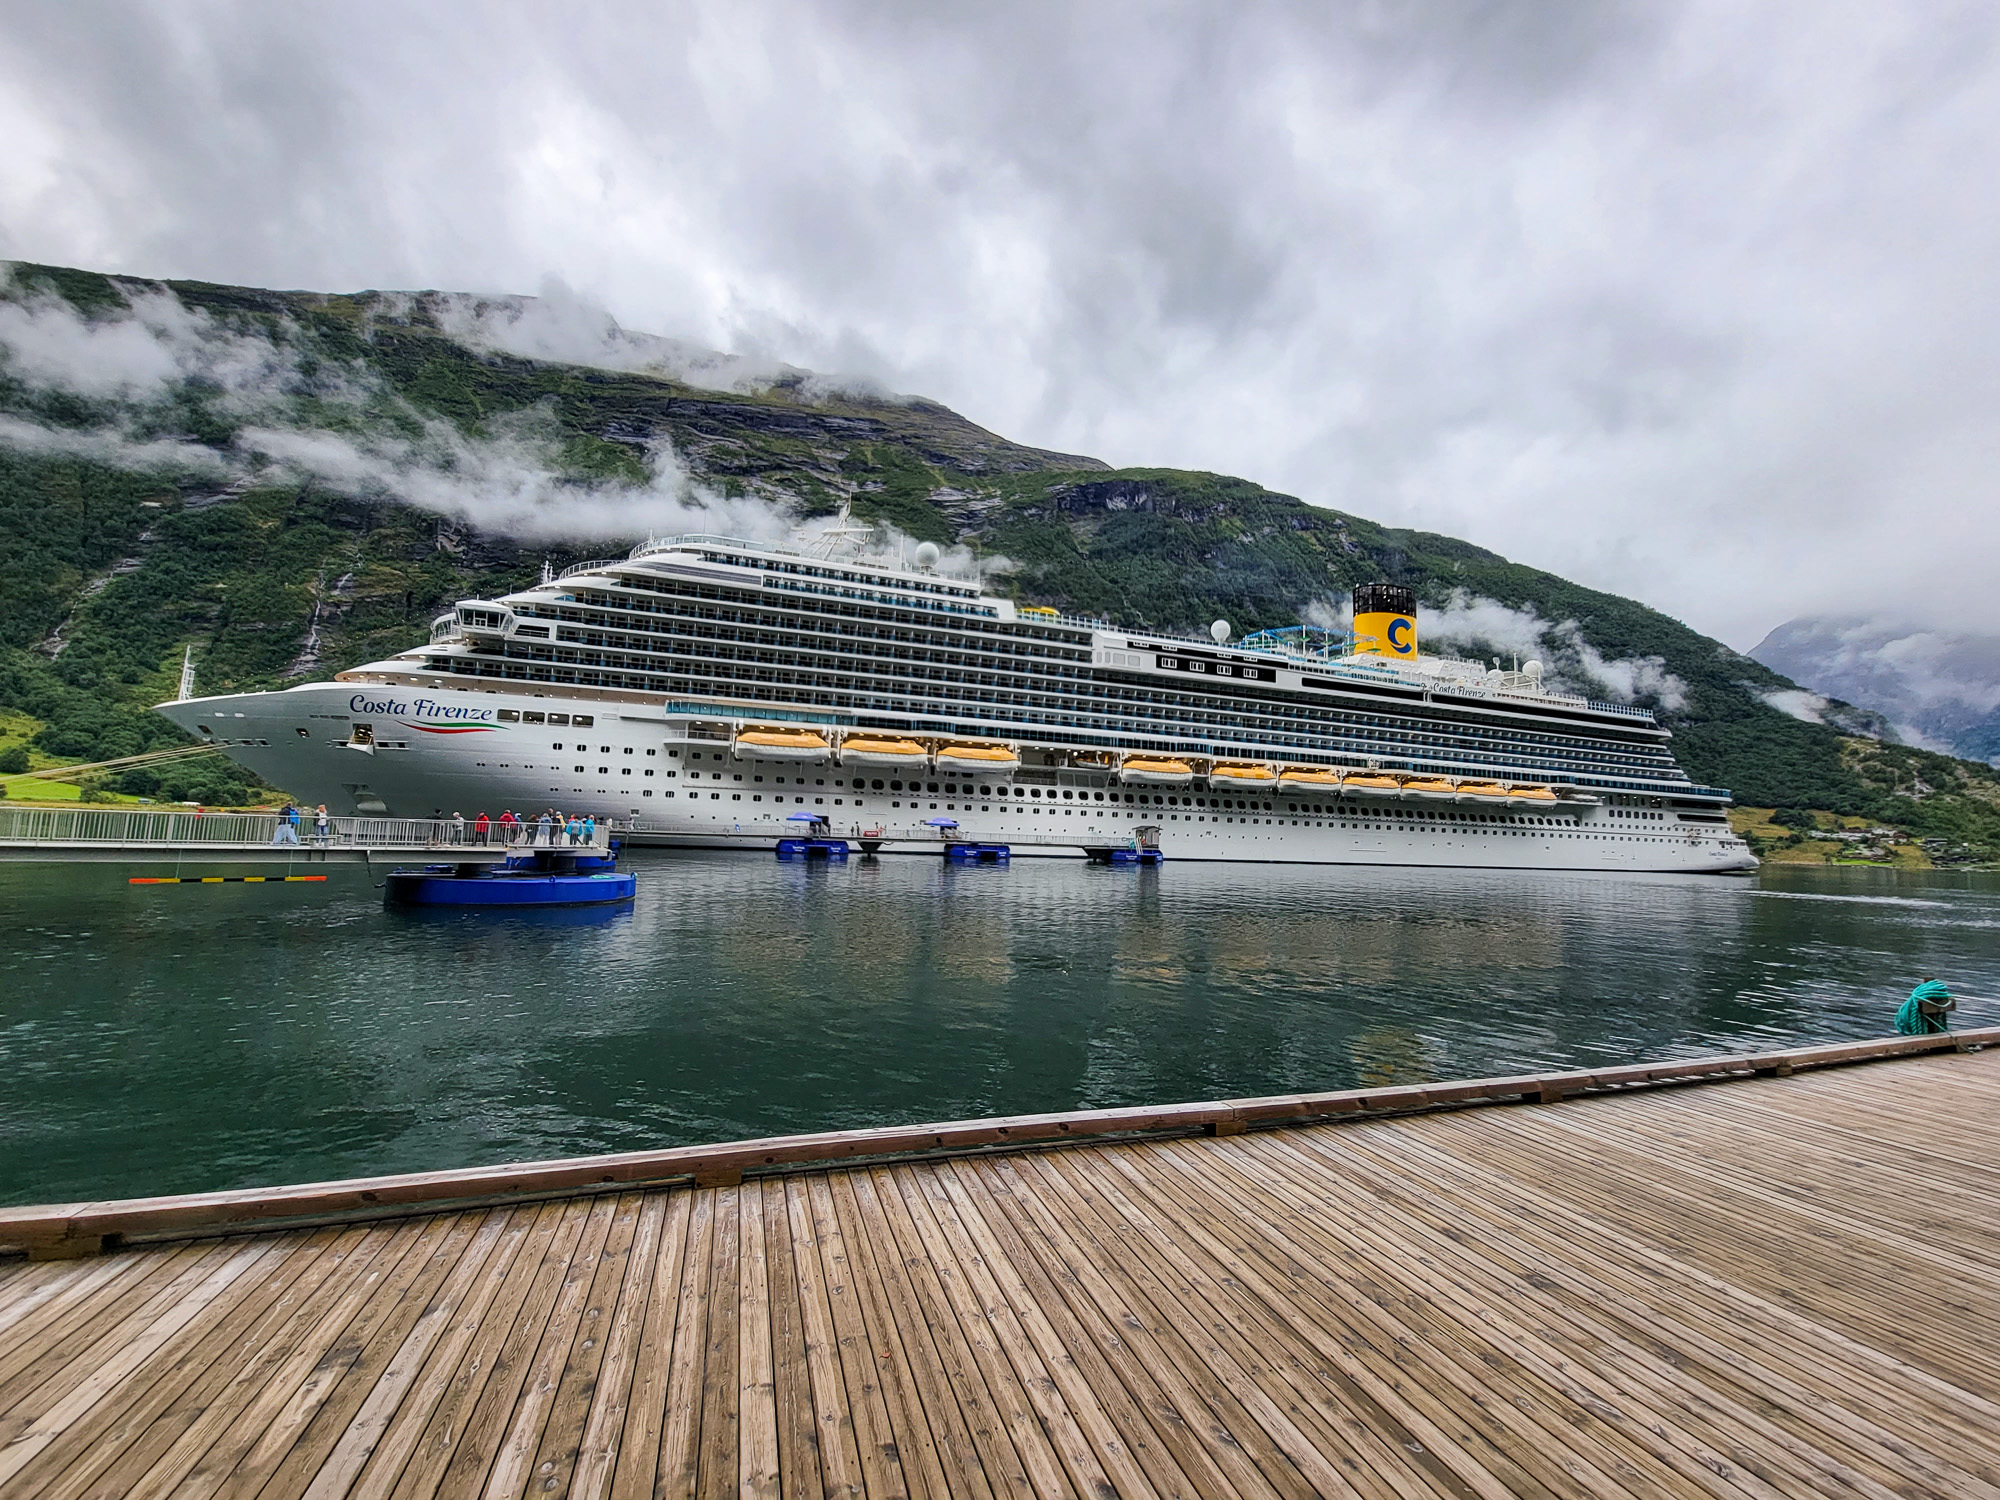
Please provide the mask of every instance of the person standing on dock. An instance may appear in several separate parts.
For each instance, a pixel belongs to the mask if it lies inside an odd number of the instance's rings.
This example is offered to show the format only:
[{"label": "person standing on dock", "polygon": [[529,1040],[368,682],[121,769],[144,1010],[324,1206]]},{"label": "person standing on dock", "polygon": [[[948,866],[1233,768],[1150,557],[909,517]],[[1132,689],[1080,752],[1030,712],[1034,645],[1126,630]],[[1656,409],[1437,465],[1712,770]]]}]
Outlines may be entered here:
[{"label": "person standing on dock", "polygon": [[477,815],[474,824],[474,844],[483,846],[488,845],[491,825],[489,817],[482,809]]},{"label": "person standing on dock", "polygon": [[465,841],[465,834],[466,822],[461,812],[455,810],[452,816],[450,842],[455,845],[463,845]]},{"label": "person standing on dock", "polygon": [[280,811],[272,843],[276,845],[283,844],[298,844],[297,826],[298,822],[298,810],[293,804],[287,803]]},{"label": "person standing on dock", "polygon": [[1898,1012],[1895,1023],[1898,1034],[1921,1035],[1943,1033],[1949,1030],[1947,1014],[1956,1007],[1956,1001],[1944,984],[1927,976],[1910,994]]},{"label": "person standing on dock", "polygon": [[315,843],[322,847],[326,846],[329,839],[330,819],[327,807],[323,804],[318,804],[315,811],[314,822]]}]

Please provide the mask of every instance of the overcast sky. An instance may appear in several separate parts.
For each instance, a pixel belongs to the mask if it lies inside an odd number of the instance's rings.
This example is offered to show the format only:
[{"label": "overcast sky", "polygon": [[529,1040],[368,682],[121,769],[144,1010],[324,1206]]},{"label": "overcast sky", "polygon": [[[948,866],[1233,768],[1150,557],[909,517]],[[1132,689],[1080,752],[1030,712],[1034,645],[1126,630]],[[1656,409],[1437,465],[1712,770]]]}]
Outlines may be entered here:
[{"label": "overcast sky", "polygon": [[1389,523],[1425,526],[1656,605],[1743,648],[1790,615],[1833,608],[2000,629],[2000,149],[2000,10],[1986,3],[1475,3],[845,5],[318,5],[0,0],[0,257],[278,287],[533,291],[555,277],[630,327],[878,379],[944,401],[1005,436],[1120,463],[1215,469]]}]

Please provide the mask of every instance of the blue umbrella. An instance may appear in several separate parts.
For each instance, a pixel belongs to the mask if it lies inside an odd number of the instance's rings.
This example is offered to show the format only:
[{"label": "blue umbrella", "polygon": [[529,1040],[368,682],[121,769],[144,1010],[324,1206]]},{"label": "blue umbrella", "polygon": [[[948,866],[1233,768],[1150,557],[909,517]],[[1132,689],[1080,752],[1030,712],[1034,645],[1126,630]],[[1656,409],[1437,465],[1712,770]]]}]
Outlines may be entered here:
[{"label": "blue umbrella", "polygon": [[803,811],[799,811],[788,816],[788,821],[801,821],[816,822],[824,820],[824,815]]},{"label": "blue umbrella", "polygon": [[957,820],[949,819],[927,819],[925,825],[940,828],[955,828],[959,826]]}]

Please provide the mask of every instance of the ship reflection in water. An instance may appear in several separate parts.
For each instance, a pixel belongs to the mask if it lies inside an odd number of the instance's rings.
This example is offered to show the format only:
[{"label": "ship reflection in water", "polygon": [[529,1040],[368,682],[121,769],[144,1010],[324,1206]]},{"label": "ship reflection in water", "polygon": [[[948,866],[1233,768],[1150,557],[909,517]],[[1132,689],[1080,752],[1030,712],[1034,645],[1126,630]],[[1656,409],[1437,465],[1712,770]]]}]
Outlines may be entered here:
[{"label": "ship reflection in water", "polygon": [[[635,906],[502,914],[386,911],[363,872],[336,872],[325,886],[130,887],[101,867],[0,869],[0,901],[17,917],[0,936],[9,999],[0,1002],[0,1200],[15,1202],[174,1191],[496,1162],[825,1128],[1468,1077],[1883,1033],[1913,978],[1937,972],[1971,995],[2000,994],[2000,882],[1989,876],[1769,869],[1754,882],[1687,877],[1173,864],[1155,872],[1023,859],[1008,869],[951,867],[909,856],[825,864],[640,852]],[[2000,1010],[1969,1003],[1960,1025],[2000,1019]]]}]

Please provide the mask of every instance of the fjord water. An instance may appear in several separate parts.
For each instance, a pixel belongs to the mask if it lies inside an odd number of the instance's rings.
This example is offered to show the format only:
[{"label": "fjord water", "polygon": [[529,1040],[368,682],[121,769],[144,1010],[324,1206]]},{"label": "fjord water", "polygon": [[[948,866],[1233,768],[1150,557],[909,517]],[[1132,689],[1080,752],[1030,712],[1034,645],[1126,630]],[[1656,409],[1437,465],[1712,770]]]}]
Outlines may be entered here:
[{"label": "fjord water", "polygon": [[[1007,869],[950,869],[910,856],[811,868],[760,857],[639,852],[636,907],[596,913],[438,915],[385,910],[367,874],[334,868],[324,885],[131,886],[116,865],[0,868],[0,1203],[141,1195],[502,1162],[800,1131],[1131,1103],[1193,1100],[1578,1066],[1879,1035],[1914,980],[1935,973],[1972,996],[2000,996],[2000,877],[1772,867],[1754,880],[1171,864],[1157,873],[1028,860]],[[1960,1026],[2000,1022],[2000,1003],[1968,1002]]]}]

